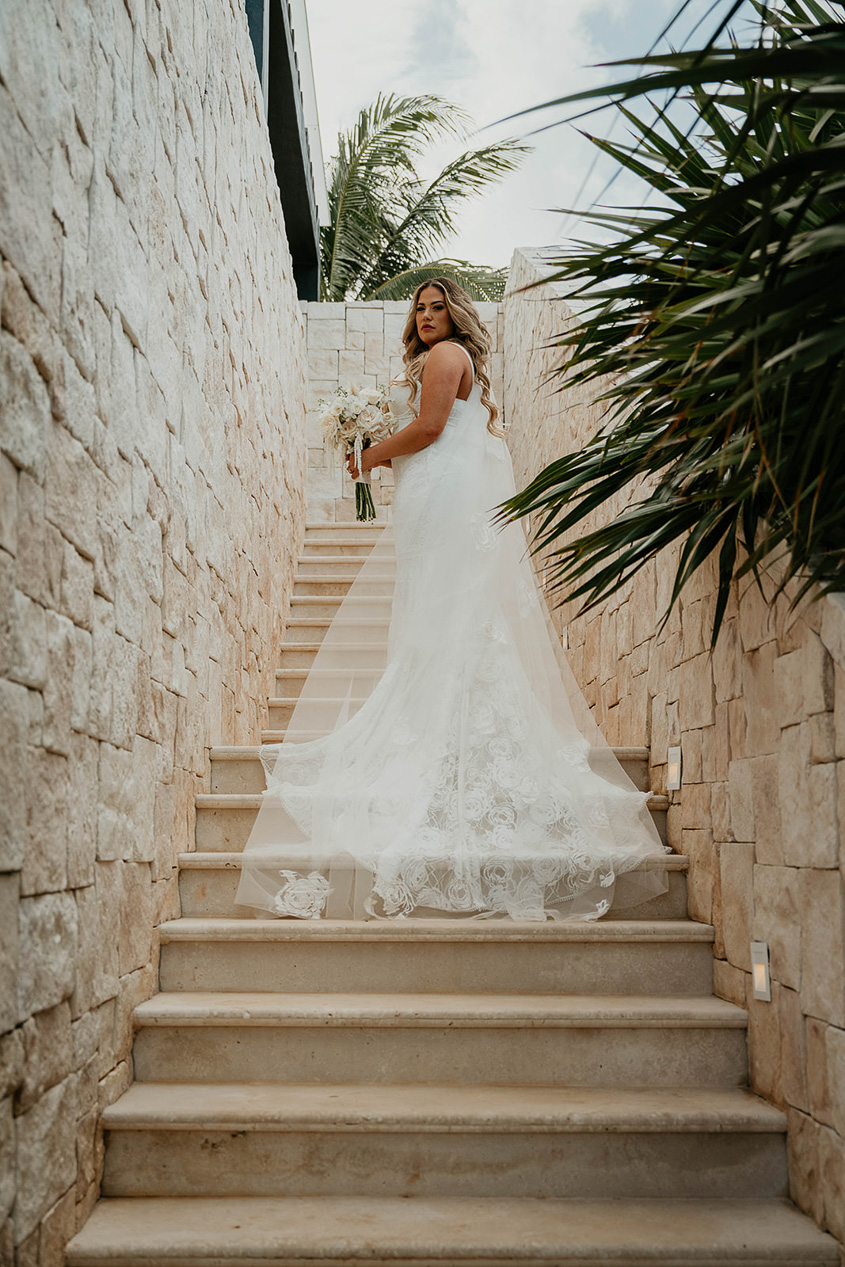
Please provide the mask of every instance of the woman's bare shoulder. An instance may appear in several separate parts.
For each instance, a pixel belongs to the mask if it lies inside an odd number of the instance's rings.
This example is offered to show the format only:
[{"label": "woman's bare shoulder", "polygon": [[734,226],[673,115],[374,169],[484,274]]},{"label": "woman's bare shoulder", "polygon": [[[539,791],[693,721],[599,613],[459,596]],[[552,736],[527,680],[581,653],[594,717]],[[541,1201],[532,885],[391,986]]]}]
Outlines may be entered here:
[{"label": "woman's bare shoulder", "polygon": [[433,346],[426,357],[424,371],[431,366],[435,366],[435,372],[439,369],[449,370],[456,366],[462,370],[466,363],[466,353],[459,345],[449,340],[444,339]]}]

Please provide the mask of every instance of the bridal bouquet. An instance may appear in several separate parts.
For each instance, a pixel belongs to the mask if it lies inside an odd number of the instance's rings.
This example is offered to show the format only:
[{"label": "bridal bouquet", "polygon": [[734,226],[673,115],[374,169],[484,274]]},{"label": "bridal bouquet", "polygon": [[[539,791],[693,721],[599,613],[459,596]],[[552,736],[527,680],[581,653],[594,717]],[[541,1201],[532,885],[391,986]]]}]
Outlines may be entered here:
[{"label": "bridal bouquet", "polygon": [[353,453],[359,474],[355,481],[356,520],[363,521],[375,519],[375,509],[370,487],[370,474],[361,471],[361,456],[364,448],[389,437],[395,428],[396,420],[390,408],[387,387],[371,389],[351,384],[347,387],[339,386],[329,400],[320,400],[317,405],[322,409],[321,424],[326,447],[341,453],[344,459]]}]

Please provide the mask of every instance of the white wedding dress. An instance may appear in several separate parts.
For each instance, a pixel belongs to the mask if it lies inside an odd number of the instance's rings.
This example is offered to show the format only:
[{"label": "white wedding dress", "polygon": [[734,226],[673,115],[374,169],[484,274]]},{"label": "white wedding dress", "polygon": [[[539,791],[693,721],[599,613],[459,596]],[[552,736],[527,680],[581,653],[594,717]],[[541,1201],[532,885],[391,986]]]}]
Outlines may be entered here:
[{"label": "white wedding dress", "polygon": [[[268,785],[243,857],[237,903],[281,917],[365,918],[502,915],[522,920],[599,918],[613,905],[628,907],[666,890],[665,853],[646,806],[649,794],[635,790],[598,730],[562,654],[536,583],[521,524],[493,527],[492,510],[515,490],[507,445],[487,430],[488,414],[475,381],[468,400],[456,400],[441,436],[421,452],[392,459],[395,483],[394,513],[339,608],[314,661],[282,743],[259,749]],[[404,426],[414,416],[403,384],[391,398]]]}]

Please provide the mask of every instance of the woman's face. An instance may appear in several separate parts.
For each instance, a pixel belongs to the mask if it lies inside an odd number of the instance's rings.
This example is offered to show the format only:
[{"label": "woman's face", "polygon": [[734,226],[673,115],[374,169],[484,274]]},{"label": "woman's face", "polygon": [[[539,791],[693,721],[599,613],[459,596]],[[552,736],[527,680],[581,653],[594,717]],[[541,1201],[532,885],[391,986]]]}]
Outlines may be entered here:
[{"label": "woman's face", "polygon": [[431,348],[436,343],[454,335],[454,326],[448,311],[442,291],[437,286],[427,286],[419,293],[416,309],[416,324],[420,339]]}]

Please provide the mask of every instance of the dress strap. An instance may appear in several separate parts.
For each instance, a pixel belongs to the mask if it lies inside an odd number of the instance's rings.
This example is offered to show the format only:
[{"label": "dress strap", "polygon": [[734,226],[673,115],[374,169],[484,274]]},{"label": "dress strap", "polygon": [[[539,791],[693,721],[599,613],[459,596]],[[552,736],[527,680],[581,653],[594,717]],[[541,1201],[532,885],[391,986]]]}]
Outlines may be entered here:
[{"label": "dress strap", "polygon": [[471,355],[466,347],[461,343],[456,340],[448,340],[456,346],[460,347],[463,352],[468,356],[473,373],[473,382],[475,379],[475,366]]}]

